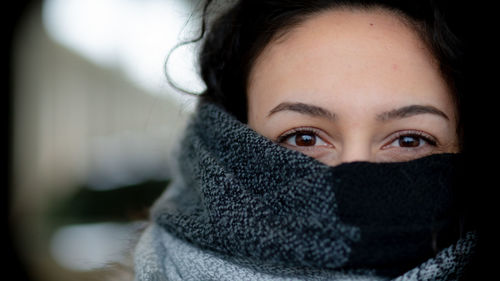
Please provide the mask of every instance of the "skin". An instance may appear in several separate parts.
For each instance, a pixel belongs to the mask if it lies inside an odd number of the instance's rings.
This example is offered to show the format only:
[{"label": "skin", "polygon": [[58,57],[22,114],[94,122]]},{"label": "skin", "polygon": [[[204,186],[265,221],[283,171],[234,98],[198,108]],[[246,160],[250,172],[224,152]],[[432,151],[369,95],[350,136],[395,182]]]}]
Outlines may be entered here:
[{"label": "skin", "polygon": [[248,100],[248,125],[262,135],[284,146],[301,152],[329,165],[357,161],[384,162],[407,161],[437,153],[458,152],[458,138],[456,132],[456,110],[450,90],[440,72],[433,56],[414,30],[407,24],[402,16],[382,9],[357,10],[349,9],[334,9],[312,16],[269,44],[258,57],[250,73],[247,90]]}]

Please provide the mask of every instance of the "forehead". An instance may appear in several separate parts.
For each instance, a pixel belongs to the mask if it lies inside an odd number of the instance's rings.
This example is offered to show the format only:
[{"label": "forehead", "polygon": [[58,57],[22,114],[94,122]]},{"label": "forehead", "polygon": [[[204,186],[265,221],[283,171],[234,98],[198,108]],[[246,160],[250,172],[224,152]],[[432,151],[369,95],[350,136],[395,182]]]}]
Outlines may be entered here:
[{"label": "forehead", "polygon": [[[350,9],[344,8],[326,11],[309,17],[299,25],[294,27],[278,40],[272,41],[263,51],[257,59],[250,73],[248,88],[248,95],[264,96],[267,101],[282,94],[299,93],[317,93],[331,97],[336,94],[349,93],[353,98],[359,93],[359,98],[368,99],[372,96],[378,99],[387,94],[392,99],[396,93],[396,98],[407,98],[402,93],[417,93],[421,95],[429,94],[429,98],[436,98],[435,92],[449,92],[439,71],[438,65],[427,47],[410,23],[402,16],[394,12],[379,8],[367,9]],[[317,95],[311,95],[310,99],[316,99]],[[249,100],[255,98],[250,96]]]},{"label": "forehead", "polygon": [[[408,20],[395,12],[378,8],[365,9],[343,8],[337,8],[308,16],[302,23],[291,28],[267,45],[256,59],[253,69],[261,65],[272,66],[269,62],[279,62],[279,60],[304,62],[322,56],[336,57],[339,65],[342,58],[349,58],[349,55],[363,55],[373,57],[385,57],[390,53],[392,58],[397,59],[413,58],[419,56],[428,63],[432,61],[433,57],[429,50],[410,25]],[[256,74],[252,70],[250,74]],[[302,61],[298,60],[299,55]]]}]

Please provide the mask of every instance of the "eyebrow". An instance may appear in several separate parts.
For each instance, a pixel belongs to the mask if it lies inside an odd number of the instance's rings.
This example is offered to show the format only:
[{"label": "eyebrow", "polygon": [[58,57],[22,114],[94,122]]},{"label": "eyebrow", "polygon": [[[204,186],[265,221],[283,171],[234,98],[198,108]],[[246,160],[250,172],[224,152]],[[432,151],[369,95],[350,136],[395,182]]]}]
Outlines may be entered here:
[{"label": "eyebrow", "polygon": [[415,115],[424,114],[431,114],[442,117],[447,120],[450,120],[448,116],[442,111],[432,106],[428,105],[409,105],[382,113],[377,115],[376,119],[380,121],[387,121],[395,119],[400,119],[410,117]]},{"label": "eyebrow", "polygon": [[328,110],[321,107],[309,104],[301,103],[297,102],[293,103],[289,102],[284,102],[275,107],[269,112],[268,117],[278,112],[285,111],[292,111],[307,115],[314,117],[320,117],[328,119],[332,121],[336,119],[336,115]]},{"label": "eyebrow", "polygon": [[[410,105],[380,113],[376,116],[376,120],[385,122],[396,119],[401,119],[422,114],[431,114],[442,117],[447,120],[450,120],[448,116],[442,111],[430,105]],[[284,102],[276,106],[269,112],[268,117],[278,112],[285,111],[292,111],[311,116],[325,118],[334,121],[337,119],[336,114],[326,109],[319,106],[297,102]]]}]

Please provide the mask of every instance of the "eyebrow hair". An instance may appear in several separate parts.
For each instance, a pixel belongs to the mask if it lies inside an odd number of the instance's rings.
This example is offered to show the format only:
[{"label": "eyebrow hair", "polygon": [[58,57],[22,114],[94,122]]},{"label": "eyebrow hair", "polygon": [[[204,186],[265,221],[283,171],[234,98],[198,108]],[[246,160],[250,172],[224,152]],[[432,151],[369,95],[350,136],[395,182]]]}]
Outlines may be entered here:
[{"label": "eyebrow hair", "polygon": [[387,121],[395,119],[400,119],[410,117],[415,115],[424,114],[433,114],[442,117],[447,120],[450,120],[448,116],[442,111],[432,106],[428,105],[409,105],[411,106],[406,106],[385,112],[377,115],[376,119],[380,121]]},{"label": "eyebrow hair", "polygon": [[303,114],[309,115],[315,117],[319,117],[326,118],[332,120],[337,119],[335,114],[321,107],[309,104],[302,103],[298,102],[284,102],[275,107],[269,112],[268,117],[278,112],[283,111],[294,111]]},{"label": "eyebrow hair", "polygon": [[[447,120],[450,120],[448,116],[442,111],[430,105],[409,105],[381,113],[376,116],[376,120],[383,121],[387,121],[395,119],[400,119],[422,114],[433,114],[441,117]],[[325,109],[319,106],[297,102],[284,102],[276,106],[269,112],[268,117],[278,112],[285,111],[292,111],[316,117],[320,117],[335,121],[337,118],[336,114]]]}]

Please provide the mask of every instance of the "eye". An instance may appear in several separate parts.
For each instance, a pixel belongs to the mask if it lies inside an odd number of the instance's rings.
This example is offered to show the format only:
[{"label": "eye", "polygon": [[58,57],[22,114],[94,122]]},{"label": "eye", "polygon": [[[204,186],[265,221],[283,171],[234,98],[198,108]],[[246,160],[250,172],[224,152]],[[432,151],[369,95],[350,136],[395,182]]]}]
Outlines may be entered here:
[{"label": "eye", "polygon": [[281,144],[298,147],[304,147],[325,146],[330,145],[318,135],[321,134],[315,130],[311,129],[294,129],[294,130],[287,132],[280,136],[278,138],[277,142]]},{"label": "eye", "polygon": [[438,142],[431,136],[422,132],[416,131],[411,131],[409,132],[400,132],[395,135],[387,145],[384,146],[384,148],[397,147],[411,149],[415,149],[423,147],[427,145],[436,146]]},{"label": "eye", "polygon": [[424,138],[413,136],[400,136],[397,141],[399,146],[402,147],[418,147],[426,143],[425,142],[423,139]]}]

